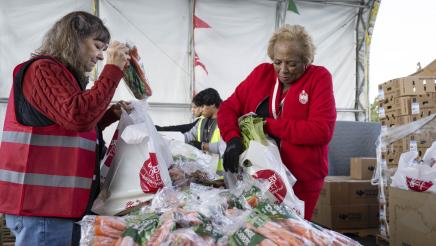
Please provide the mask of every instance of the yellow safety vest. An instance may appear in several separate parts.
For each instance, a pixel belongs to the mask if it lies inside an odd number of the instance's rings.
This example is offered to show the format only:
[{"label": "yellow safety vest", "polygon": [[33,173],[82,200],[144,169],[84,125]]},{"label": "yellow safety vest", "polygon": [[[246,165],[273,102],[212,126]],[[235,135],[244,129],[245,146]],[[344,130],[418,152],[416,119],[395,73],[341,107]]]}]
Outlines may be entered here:
[{"label": "yellow safety vest", "polygon": [[[208,142],[211,143],[215,143],[221,141],[220,131],[218,127],[216,126],[214,130],[210,141]],[[201,142],[202,138],[202,128],[203,120],[206,118],[200,118],[197,130],[197,141]],[[216,172],[218,175],[222,175],[224,172],[223,164],[222,163],[222,159],[220,155],[219,154],[218,161],[216,171]]]}]

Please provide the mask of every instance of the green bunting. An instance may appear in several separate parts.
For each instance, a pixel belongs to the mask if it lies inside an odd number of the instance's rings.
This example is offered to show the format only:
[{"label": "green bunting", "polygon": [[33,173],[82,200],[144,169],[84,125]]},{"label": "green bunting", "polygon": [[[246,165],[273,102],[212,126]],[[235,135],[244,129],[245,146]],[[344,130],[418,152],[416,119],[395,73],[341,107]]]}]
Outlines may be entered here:
[{"label": "green bunting", "polygon": [[295,3],[294,0],[289,0],[288,5],[288,10],[293,12],[297,14],[299,14],[299,12]]}]

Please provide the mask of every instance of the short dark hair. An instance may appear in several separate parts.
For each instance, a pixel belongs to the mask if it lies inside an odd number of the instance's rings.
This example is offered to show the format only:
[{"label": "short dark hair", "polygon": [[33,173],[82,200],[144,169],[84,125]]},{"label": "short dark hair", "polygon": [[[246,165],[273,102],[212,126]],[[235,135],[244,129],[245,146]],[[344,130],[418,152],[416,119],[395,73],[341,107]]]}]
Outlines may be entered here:
[{"label": "short dark hair", "polygon": [[192,99],[192,103],[198,107],[200,107],[204,105],[203,98],[202,100],[202,95],[199,93],[197,93]]},{"label": "short dark hair", "polygon": [[219,94],[215,89],[211,88],[208,88],[204,90],[199,92],[198,94],[202,97],[203,105],[205,105],[209,106],[214,105],[218,108],[220,105],[222,101]]}]

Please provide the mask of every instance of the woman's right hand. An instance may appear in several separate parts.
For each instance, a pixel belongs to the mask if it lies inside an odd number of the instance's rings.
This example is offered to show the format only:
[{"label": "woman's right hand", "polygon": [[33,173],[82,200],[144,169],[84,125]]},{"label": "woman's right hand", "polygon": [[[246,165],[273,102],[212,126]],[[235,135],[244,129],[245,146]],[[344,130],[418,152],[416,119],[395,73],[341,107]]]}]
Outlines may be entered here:
[{"label": "woman's right hand", "polygon": [[109,44],[109,46],[107,50],[107,60],[106,64],[112,64],[118,66],[122,71],[130,58],[129,53],[129,48],[124,44],[117,41],[114,41]]}]

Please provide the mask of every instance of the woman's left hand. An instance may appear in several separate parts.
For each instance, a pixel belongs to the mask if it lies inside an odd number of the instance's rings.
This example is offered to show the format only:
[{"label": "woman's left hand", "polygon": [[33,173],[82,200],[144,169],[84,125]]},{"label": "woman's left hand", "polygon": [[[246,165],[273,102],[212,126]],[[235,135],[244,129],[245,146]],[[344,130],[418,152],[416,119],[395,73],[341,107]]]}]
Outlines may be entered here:
[{"label": "woman's left hand", "polygon": [[110,110],[116,115],[118,119],[120,118],[122,113],[122,109],[123,109],[128,113],[130,113],[131,112],[133,108],[130,102],[125,102],[127,101],[120,100],[115,104],[110,107]]}]

